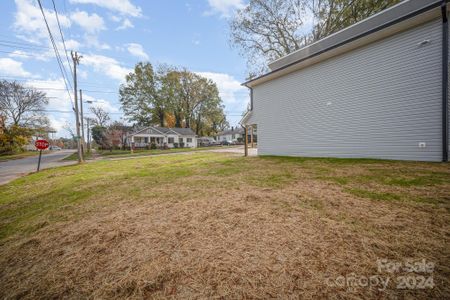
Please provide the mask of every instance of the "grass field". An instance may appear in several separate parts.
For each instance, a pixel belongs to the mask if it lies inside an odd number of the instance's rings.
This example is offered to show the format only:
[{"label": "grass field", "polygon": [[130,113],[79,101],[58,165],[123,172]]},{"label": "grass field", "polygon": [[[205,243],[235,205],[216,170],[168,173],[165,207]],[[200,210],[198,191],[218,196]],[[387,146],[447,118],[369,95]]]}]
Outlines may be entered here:
[{"label": "grass field", "polygon": [[[442,299],[450,296],[450,164],[365,160],[285,158],[279,157],[245,157],[229,154],[204,152],[187,155],[158,156],[116,161],[103,161],[42,171],[22,178],[0,188],[0,298],[208,298],[399,298]],[[431,273],[403,271],[392,273],[376,268],[380,258],[397,263],[425,261],[435,264]],[[339,276],[370,276],[374,275],[391,278],[385,290],[379,286],[347,286],[340,284]],[[434,288],[397,289],[401,276],[432,277]]]},{"label": "grass field", "polygon": [[[207,150],[220,149],[225,148],[222,146],[218,146],[216,147],[190,148],[174,148],[165,150],[157,149],[150,149],[152,150],[144,149],[140,149],[134,150],[132,154],[129,150],[98,150],[95,152],[97,159],[98,157],[109,158],[137,157],[142,156],[165,154],[187,152]],[[74,153],[64,159],[65,161],[77,160],[77,153]],[[84,159],[90,159],[94,157],[92,153],[86,153]]]}]

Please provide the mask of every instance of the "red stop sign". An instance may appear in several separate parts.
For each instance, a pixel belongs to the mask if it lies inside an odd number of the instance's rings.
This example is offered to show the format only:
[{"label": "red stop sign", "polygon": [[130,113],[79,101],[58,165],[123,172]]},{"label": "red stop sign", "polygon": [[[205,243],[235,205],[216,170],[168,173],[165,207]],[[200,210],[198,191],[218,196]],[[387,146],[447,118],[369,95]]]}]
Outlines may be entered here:
[{"label": "red stop sign", "polygon": [[40,150],[43,150],[48,148],[49,146],[49,144],[47,140],[41,139],[39,139],[35,141],[35,147]]}]

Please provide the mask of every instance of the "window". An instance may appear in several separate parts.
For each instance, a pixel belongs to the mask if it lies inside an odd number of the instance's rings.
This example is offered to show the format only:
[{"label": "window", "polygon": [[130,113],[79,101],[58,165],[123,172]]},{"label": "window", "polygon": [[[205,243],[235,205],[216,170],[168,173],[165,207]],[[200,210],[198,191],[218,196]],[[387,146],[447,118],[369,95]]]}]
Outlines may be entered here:
[{"label": "window", "polygon": [[187,142],[190,143],[192,142],[192,138],[187,138]]},{"label": "window", "polygon": [[181,137],[179,137],[179,143],[183,143],[183,138]]},{"label": "window", "polygon": [[145,137],[144,139],[144,143],[148,143],[148,137]]},{"label": "window", "polygon": [[174,138],[173,137],[169,137],[168,139],[168,143],[173,144],[174,142]]},{"label": "window", "polygon": [[235,134],[232,134],[232,138],[234,141],[235,138]]}]

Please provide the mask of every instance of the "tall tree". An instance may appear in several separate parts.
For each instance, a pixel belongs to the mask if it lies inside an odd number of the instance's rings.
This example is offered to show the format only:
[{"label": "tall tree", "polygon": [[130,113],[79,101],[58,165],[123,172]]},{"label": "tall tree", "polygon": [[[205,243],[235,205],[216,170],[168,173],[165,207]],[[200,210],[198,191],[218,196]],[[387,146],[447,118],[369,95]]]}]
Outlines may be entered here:
[{"label": "tall tree", "polygon": [[313,29],[311,41],[314,41],[320,39],[338,31],[364,19],[389,7],[400,2],[402,0],[320,0],[310,2],[309,9],[314,15],[316,22]]},{"label": "tall tree", "polygon": [[153,67],[150,63],[139,62],[135,67],[134,71],[126,76],[126,83],[120,87],[120,101],[125,114],[129,119],[130,121],[134,121],[141,125],[151,125],[158,124],[161,126],[165,126],[165,114],[169,105],[167,102],[168,98],[162,96],[160,92],[162,85],[160,78],[164,73],[164,66],[155,74]]},{"label": "tall tree", "polygon": [[3,129],[3,131],[0,135],[0,154],[10,154],[23,151],[22,147],[28,143],[33,133],[32,129],[13,124]]},{"label": "tall tree", "polygon": [[240,49],[242,54],[247,58],[250,73],[254,76],[267,70],[267,64],[272,61],[299,49],[307,44],[322,38],[355,23],[399,2],[401,0],[250,0],[249,4],[236,12],[235,16],[230,20],[231,44]]},{"label": "tall tree", "polygon": [[225,117],[222,104],[217,87],[214,82],[188,70],[164,65],[160,65],[155,73],[151,65],[139,63],[136,67],[134,72],[127,75],[127,83],[121,87],[120,91],[122,107],[125,113],[131,120],[136,122],[140,125],[154,125],[193,128],[198,134],[213,131],[213,124],[224,123]]},{"label": "tall tree", "polygon": [[102,108],[98,106],[92,106],[91,108],[90,106],[90,111],[94,114],[94,118],[92,118],[93,125],[102,127],[106,127],[107,124],[111,118],[108,112]]},{"label": "tall tree", "polygon": [[48,102],[48,100],[45,93],[32,88],[28,88],[17,82],[11,82],[4,80],[0,80],[0,113],[6,117],[6,124],[36,129],[48,126],[49,122],[43,111]]},{"label": "tall tree", "polygon": [[181,103],[180,95],[181,89],[180,72],[176,68],[172,67],[167,67],[164,71],[159,73],[159,79],[161,83],[161,87],[159,91],[161,95],[160,97],[166,101],[167,114],[170,114],[170,121],[174,120],[174,127],[182,127],[183,119],[183,109]]},{"label": "tall tree", "polygon": [[205,78],[199,78],[196,85],[196,98],[199,100],[194,103],[193,112],[193,117],[194,123],[192,127],[195,131],[197,135],[203,135],[211,132],[214,121],[219,121],[224,116],[222,103],[217,86],[214,82]]},{"label": "tall tree", "polygon": [[196,97],[197,88],[198,84],[197,83],[199,76],[185,69],[179,72],[180,78],[179,76],[180,82],[178,88],[177,96],[179,97],[179,107],[183,112],[185,125],[186,129],[191,127],[191,121],[195,104],[198,100]]}]

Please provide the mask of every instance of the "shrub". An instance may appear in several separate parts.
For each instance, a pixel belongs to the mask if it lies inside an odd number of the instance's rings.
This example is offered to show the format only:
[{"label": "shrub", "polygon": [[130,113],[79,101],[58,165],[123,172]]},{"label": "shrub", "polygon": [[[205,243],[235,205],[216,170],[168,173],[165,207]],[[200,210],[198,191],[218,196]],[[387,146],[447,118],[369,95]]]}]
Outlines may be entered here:
[{"label": "shrub", "polygon": [[158,148],[157,147],[155,143],[151,143],[150,148],[150,149],[154,150]]}]

